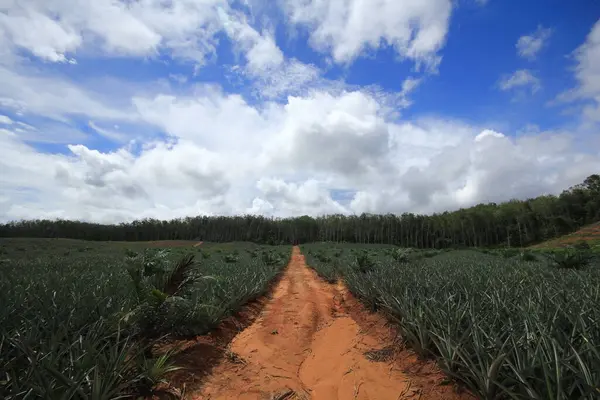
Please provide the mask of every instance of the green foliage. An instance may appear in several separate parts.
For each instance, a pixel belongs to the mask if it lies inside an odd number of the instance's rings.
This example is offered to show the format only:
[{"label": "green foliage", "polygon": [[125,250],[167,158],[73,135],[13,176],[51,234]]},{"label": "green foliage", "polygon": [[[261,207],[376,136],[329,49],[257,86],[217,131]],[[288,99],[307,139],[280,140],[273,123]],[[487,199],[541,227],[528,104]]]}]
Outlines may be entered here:
[{"label": "green foliage", "polygon": [[228,254],[223,257],[224,261],[228,263],[234,263],[238,262],[238,258],[237,255],[233,254]]},{"label": "green foliage", "polygon": [[584,240],[580,240],[575,243],[574,243],[572,247],[578,250],[591,250],[591,246]]},{"label": "green foliage", "polygon": [[178,349],[172,349],[157,357],[148,358],[143,354],[140,355],[137,361],[137,366],[139,370],[139,374],[137,378],[136,387],[136,392],[147,397],[151,396],[157,387],[161,384],[165,384],[169,383],[166,379],[167,375],[183,368],[176,365],[172,362],[173,357],[176,353]]},{"label": "green foliage", "polygon": [[368,253],[364,252],[365,253],[359,254],[356,258],[356,263],[358,267],[358,271],[363,274],[370,272],[375,269],[376,265],[375,261],[371,259]]},{"label": "green foliage", "polygon": [[[322,277],[329,283],[335,283],[338,279],[338,273],[337,268],[338,260],[327,256],[324,250],[314,251],[309,250],[305,252],[303,246],[303,252],[305,255],[307,264],[310,266],[319,265],[318,273]],[[332,253],[337,253],[340,251],[334,249]]]},{"label": "green foliage", "polygon": [[200,249],[199,252],[202,258],[205,259],[209,259],[211,256],[210,252]]},{"label": "green foliage", "polygon": [[[597,174],[589,177],[581,184],[564,191],[558,196],[546,195],[521,201],[513,200],[502,203],[479,204],[475,206],[454,211],[428,215],[405,213],[401,215],[335,215],[313,218],[306,216],[294,218],[274,219],[261,216],[195,216],[167,221],[145,220],[113,225],[96,224],[76,221],[52,220],[20,221],[0,225],[0,237],[41,237],[120,241],[191,240],[202,238],[203,243],[245,241],[267,244],[323,242],[352,243],[382,243],[404,247],[438,249],[474,247],[512,247],[521,248],[574,232],[580,227],[600,221],[599,179]],[[600,236],[600,230],[596,230],[588,239],[597,241]]]},{"label": "green foliage", "polygon": [[410,259],[411,249],[398,248],[393,251],[392,256],[398,263],[405,263],[409,262]]},{"label": "green foliage", "polygon": [[537,261],[537,257],[536,256],[533,252],[529,251],[523,251],[519,253],[519,256],[522,261],[530,262]]},{"label": "green foliage", "polygon": [[563,269],[580,270],[589,266],[593,259],[593,255],[590,251],[580,250],[573,248],[563,250],[554,252],[549,254],[548,257],[552,266]]},{"label": "green foliage", "polygon": [[504,249],[500,250],[500,254],[505,258],[511,258],[519,255],[519,249],[509,248]]},{"label": "green foliage", "polygon": [[[443,252],[431,258],[419,256],[418,252],[406,263],[398,263],[389,249],[370,247],[369,257],[380,265],[364,275],[354,265],[356,246],[337,246],[343,250],[336,269],[351,291],[370,309],[385,311],[399,327],[403,340],[422,357],[435,357],[440,367],[449,375],[467,387],[479,398],[488,400],[505,399],[554,399],[597,399],[600,392],[600,331],[597,327],[600,320],[600,264],[597,259],[590,258],[586,269],[579,271],[561,268],[549,268],[542,258],[529,259],[528,252],[507,258],[475,251],[461,251]],[[330,266],[311,257],[307,262],[321,274],[328,275]],[[313,244],[302,246],[308,252],[332,253],[324,245]],[[586,254],[573,249],[559,254]]]},{"label": "green foliage", "polygon": [[432,250],[428,251],[423,251],[420,255],[424,258],[430,258],[438,256],[438,255],[443,253],[442,252],[441,250]]},{"label": "green foliage", "polygon": [[[173,367],[170,355],[151,355],[150,348],[153,338],[170,336],[189,336],[203,334],[215,327],[222,318],[232,314],[243,304],[264,292],[269,282],[284,266],[289,255],[289,248],[256,247],[279,255],[280,264],[268,265],[241,252],[238,263],[229,263],[216,258],[197,263],[189,249],[149,250],[132,244],[106,243],[90,243],[75,241],[17,240],[27,251],[17,251],[13,240],[0,239],[0,248],[6,249],[5,259],[0,267],[0,399],[40,398],[63,399],[68,398],[106,400],[150,391]],[[67,257],[63,254],[70,248],[74,249]],[[90,250],[78,251],[86,246]]]}]

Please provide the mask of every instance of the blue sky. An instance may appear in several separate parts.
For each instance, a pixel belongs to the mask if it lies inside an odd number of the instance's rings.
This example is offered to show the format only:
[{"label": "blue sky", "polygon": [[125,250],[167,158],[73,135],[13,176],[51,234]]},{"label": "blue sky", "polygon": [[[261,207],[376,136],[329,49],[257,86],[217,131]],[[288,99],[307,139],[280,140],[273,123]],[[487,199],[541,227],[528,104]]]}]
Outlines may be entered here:
[{"label": "blue sky", "polygon": [[380,0],[368,4],[357,0],[282,0],[277,2],[210,0],[139,0],[135,2],[36,0],[0,8],[0,144],[5,155],[0,163],[0,219],[67,218],[112,222],[148,217],[168,218],[202,214],[261,214],[278,216],[373,212],[437,212],[485,202],[557,193],[600,170],[600,3],[596,1]]}]

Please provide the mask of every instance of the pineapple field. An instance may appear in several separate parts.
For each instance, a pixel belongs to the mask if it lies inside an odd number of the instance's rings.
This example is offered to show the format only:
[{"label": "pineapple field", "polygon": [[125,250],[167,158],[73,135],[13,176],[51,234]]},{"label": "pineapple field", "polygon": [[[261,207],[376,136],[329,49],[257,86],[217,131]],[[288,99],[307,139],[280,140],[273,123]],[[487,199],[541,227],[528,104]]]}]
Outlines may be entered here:
[{"label": "pineapple field", "polygon": [[363,246],[308,244],[303,247],[309,265],[331,283],[341,278],[353,294],[372,310],[383,312],[398,326],[403,342],[422,357],[434,359],[445,373],[461,382],[480,399],[598,399],[600,395],[600,259],[589,251],[573,249],[552,253],[521,251],[516,249],[500,250],[422,251],[386,246]]},{"label": "pineapple field", "polygon": [[150,394],[168,373],[178,369],[172,363],[171,354],[152,354],[151,345],[167,335],[172,339],[206,334],[224,318],[234,313],[242,305],[264,293],[269,283],[287,263],[290,253],[289,247],[236,244],[212,245],[160,248],[151,243],[115,243],[52,239],[1,239],[0,244],[0,338],[0,399],[38,398],[65,399],[110,399]]},{"label": "pineapple field", "polygon": [[[0,337],[0,397],[7,399],[43,398],[60,399],[165,398],[188,399],[278,398],[301,399],[429,399],[433,400],[502,399],[598,399],[600,392],[600,260],[592,248],[583,245],[551,250],[505,248],[491,249],[414,249],[388,245],[312,243],[295,246],[276,246],[239,242],[217,244],[192,241],[129,242],[93,242],[64,239],[14,239],[0,239]],[[242,315],[254,314],[245,321],[235,319]]]}]

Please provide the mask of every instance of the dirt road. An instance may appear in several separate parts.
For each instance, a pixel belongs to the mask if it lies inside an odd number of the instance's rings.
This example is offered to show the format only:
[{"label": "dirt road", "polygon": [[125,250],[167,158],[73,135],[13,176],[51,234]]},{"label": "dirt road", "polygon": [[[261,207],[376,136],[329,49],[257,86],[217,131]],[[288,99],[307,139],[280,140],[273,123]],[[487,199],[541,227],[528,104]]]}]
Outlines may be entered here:
[{"label": "dirt road", "polygon": [[342,285],[330,285],[319,279],[312,269],[307,267],[298,247],[294,247],[291,261],[272,296],[255,322],[236,336],[230,344],[230,357],[224,357],[203,381],[201,390],[190,397],[196,399],[312,399],[316,400],[355,399],[449,399],[470,398],[456,393],[451,385],[441,385],[443,377],[430,363],[421,362],[408,352],[392,353],[389,346],[394,335],[380,316],[366,313]]}]

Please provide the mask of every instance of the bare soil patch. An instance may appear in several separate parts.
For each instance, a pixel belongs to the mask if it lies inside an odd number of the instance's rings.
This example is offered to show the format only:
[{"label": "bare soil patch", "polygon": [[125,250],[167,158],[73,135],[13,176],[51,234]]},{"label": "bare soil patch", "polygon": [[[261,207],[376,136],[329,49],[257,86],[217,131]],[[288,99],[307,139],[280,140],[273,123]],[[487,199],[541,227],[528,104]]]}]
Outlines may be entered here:
[{"label": "bare soil patch", "polygon": [[357,300],[352,297],[342,284],[331,285],[318,278],[315,272],[307,267],[298,247],[294,247],[292,260],[274,289],[271,297],[263,299],[264,303],[256,303],[263,310],[250,326],[233,336],[234,329],[225,335],[226,330],[194,341],[187,350],[181,353],[182,359],[187,359],[187,375],[176,377],[174,384],[187,382],[188,399],[374,399],[378,400],[417,399],[447,400],[472,399],[468,394],[458,393],[453,385],[446,385],[445,377],[432,362],[418,360],[416,356],[396,345],[397,335],[381,315],[368,313]]},{"label": "bare soil patch", "polygon": [[600,223],[596,223],[582,228],[574,233],[554,239],[530,247],[533,248],[551,248],[564,247],[575,244],[580,241],[584,241],[591,245],[600,245]]}]

